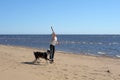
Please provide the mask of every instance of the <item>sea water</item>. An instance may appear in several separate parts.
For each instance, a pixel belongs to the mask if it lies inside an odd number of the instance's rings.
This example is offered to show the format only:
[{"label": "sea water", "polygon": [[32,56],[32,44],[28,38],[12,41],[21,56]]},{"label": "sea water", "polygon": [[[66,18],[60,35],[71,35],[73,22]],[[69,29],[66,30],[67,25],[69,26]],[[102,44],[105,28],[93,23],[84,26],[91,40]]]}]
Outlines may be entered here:
[{"label": "sea water", "polygon": [[[59,45],[56,46],[56,50],[61,51],[63,51],[76,54],[84,54],[101,55],[105,55],[113,57],[120,57],[120,35],[58,35],[57,38],[58,36]],[[51,39],[51,35],[0,35],[0,44],[7,45],[22,46],[35,48],[44,49],[48,49],[50,44]]]}]

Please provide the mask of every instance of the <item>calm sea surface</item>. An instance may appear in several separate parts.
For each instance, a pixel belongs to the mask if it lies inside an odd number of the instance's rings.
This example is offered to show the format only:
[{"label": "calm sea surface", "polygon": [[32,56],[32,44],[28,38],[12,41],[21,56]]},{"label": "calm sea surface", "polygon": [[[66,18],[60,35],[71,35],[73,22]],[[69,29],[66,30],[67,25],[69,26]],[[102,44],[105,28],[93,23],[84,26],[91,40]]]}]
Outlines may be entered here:
[{"label": "calm sea surface", "polygon": [[[56,46],[56,50],[69,52],[77,54],[86,54],[101,55],[105,55],[115,57],[120,57],[120,35],[58,35],[58,39],[60,43],[60,44]],[[27,47],[48,49],[49,47],[50,42],[51,38],[51,35],[0,35],[0,44],[6,45],[23,46]]]}]

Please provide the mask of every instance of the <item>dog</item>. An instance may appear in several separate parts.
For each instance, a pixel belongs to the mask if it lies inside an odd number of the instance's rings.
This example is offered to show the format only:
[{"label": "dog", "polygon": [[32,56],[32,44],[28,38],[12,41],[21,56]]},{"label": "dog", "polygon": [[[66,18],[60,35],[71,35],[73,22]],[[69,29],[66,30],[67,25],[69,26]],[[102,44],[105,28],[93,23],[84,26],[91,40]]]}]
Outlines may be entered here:
[{"label": "dog", "polygon": [[34,59],[33,63],[36,63],[39,58],[42,58],[46,60],[46,63],[48,59],[49,61],[48,56],[50,54],[50,50],[47,50],[47,52],[40,52],[36,51],[38,52],[32,52],[34,53],[35,61]]}]

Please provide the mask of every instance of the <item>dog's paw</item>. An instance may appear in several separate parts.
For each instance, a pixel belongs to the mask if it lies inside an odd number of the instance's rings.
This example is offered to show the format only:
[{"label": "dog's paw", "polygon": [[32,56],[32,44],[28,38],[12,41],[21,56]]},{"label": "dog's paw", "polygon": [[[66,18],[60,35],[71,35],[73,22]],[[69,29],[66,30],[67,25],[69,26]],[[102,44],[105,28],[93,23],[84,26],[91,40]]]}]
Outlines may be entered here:
[{"label": "dog's paw", "polygon": [[39,64],[41,62],[36,62]]}]

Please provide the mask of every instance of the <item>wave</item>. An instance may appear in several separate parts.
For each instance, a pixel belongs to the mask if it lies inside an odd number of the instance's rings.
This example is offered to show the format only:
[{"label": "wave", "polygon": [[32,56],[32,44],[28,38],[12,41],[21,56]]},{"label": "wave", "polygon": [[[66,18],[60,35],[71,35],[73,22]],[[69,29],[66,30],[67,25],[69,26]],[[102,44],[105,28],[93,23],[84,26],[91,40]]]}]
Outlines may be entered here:
[{"label": "wave", "polygon": [[113,43],[109,43],[109,45],[116,45],[120,44],[120,43],[116,42],[111,42]]},{"label": "wave", "polygon": [[105,55],[107,53],[101,52],[96,52],[101,55]]},{"label": "wave", "polygon": [[82,41],[84,42],[80,41],[60,41],[61,44],[90,44],[103,45],[103,44],[110,45],[116,45],[120,44],[119,42],[112,42],[108,43],[104,42],[88,42]]},{"label": "wave", "polygon": [[116,55],[116,57],[120,58],[120,55]]}]

